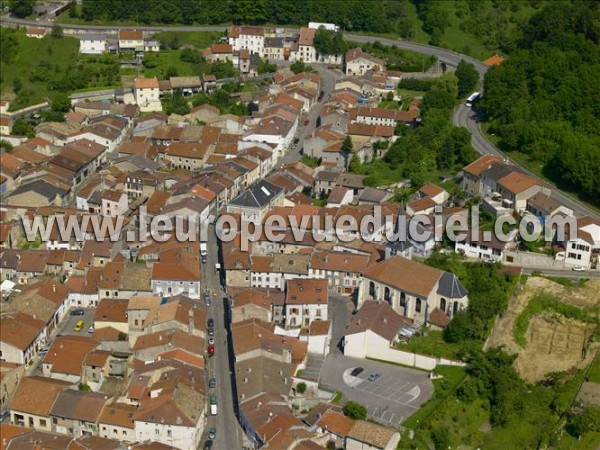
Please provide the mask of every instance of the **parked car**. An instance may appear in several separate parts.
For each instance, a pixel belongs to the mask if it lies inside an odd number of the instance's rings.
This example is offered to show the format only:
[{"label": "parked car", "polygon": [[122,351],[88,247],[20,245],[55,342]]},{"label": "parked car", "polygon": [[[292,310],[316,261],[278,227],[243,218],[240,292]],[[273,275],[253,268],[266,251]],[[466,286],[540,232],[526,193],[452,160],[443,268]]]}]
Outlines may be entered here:
[{"label": "parked car", "polygon": [[211,450],[213,445],[213,441],[211,440],[207,440],[204,445],[204,450]]},{"label": "parked car", "polygon": [[204,298],[205,304],[208,308],[211,304],[211,297],[209,292],[207,290],[204,294]]},{"label": "parked car", "polygon": [[214,320],[213,318],[209,318],[207,321],[207,325],[209,329],[210,328],[214,327]]},{"label": "parked car", "polygon": [[214,440],[216,436],[216,429],[215,427],[211,427],[209,431],[208,436],[210,440]]},{"label": "parked car", "polygon": [[216,378],[212,377],[214,378],[210,378],[209,383],[209,388],[216,388]]},{"label": "parked car", "polygon": [[88,333],[94,333],[95,331],[95,326],[93,323],[88,329]]},{"label": "parked car", "polygon": [[70,315],[73,316],[81,316],[85,314],[85,311],[82,309],[78,308],[70,311]]},{"label": "parked car", "polygon": [[355,377],[362,373],[365,370],[361,367],[357,367],[353,369],[350,374]]},{"label": "parked car", "polygon": [[379,373],[373,373],[369,375],[368,380],[368,381],[373,382],[374,382],[380,378],[381,376],[381,374]]},{"label": "parked car", "polygon": [[214,345],[215,342],[214,337],[215,336],[209,336],[208,341],[209,345]]},{"label": "parked car", "polygon": [[214,345],[209,345],[207,350],[208,352],[209,357],[215,356],[214,355],[215,349]]},{"label": "parked car", "polygon": [[584,266],[576,266],[571,269],[574,271],[582,272],[586,270]]},{"label": "parked car", "polygon": [[211,327],[208,330],[208,335],[210,336],[214,336],[214,329],[215,328]]},{"label": "parked car", "polygon": [[84,325],[84,322],[80,320],[80,321],[77,322],[74,328],[75,333],[76,332],[80,332],[82,329]]}]

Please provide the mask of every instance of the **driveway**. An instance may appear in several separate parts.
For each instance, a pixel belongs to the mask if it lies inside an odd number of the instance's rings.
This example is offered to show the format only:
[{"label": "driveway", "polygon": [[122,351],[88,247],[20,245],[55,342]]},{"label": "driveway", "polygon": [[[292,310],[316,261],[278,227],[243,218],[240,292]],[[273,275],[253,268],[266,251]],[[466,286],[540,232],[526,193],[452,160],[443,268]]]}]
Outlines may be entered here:
[{"label": "driveway", "polygon": [[[347,357],[340,354],[330,353],[327,358],[321,373],[320,384],[323,388],[342,393],[345,401],[355,401],[367,407],[368,413],[368,418],[385,425],[398,426],[430,398],[433,393],[433,385],[426,372],[411,369],[375,361]],[[363,368],[362,372],[356,376],[351,375],[352,370],[359,367]],[[381,374],[376,381],[368,381],[370,374]]]}]

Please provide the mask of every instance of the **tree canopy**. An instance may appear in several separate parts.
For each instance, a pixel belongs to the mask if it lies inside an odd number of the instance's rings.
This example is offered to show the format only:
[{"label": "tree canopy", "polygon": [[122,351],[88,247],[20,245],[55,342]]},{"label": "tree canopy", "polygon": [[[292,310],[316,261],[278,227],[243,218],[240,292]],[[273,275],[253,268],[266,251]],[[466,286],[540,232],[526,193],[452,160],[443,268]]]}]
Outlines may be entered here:
[{"label": "tree canopy", "polygon": [[315,35],[313,44],[318,54],[332,55],[344,53],[345,48],[345,44],[342,33],[329,30],[322,27],[315,31]]},{"label": "tree canopy", "polygon": [[600,134],[600,76],[600,35],[597,24],[600,19],[600,3],[589,0],[575,1],[549,2],[524,28],[518,49],[503,64],[488,71],[485,78],[485,94],[479,105],[490,125],[489,130],[501,138],[504,148],[521,152],[530,160],[542,166],[545,175],[559,184],[582,194],[590,201],[600,205]]},{"label": "tree canopy", "polygon": [[14,16],[20,18],[24,18],[31,15],[34,10],[35,0],[10,0],[9,7],[10,13]]}]

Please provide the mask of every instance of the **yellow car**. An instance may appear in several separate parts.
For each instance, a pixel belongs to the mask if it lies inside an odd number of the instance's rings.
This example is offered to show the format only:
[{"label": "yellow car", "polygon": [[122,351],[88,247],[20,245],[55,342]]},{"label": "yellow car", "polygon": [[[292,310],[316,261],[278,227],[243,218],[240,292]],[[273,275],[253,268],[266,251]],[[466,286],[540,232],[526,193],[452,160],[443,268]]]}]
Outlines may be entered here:
[{"label": "yellow car", "polygon": [[74,331],[78,332],[81,331],[84,325],[84,321],[78,321],[75,327],[74,326]]}]

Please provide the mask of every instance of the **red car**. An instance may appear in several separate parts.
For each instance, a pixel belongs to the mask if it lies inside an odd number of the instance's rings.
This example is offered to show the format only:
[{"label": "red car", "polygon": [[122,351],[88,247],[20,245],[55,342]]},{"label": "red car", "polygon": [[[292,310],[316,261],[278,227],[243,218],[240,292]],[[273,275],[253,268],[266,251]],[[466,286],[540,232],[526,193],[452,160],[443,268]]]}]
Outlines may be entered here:
[{"label": "red car", "polygon": [[209,357],[212,357],[214,355],[215,349],[214,345],[209,345],[207,351],[208,349],[208,353]]},{"label": "red car", "polygon": [[304,123],[305,126],[309,125],[310,121],[309,119],[306,119]]}]

